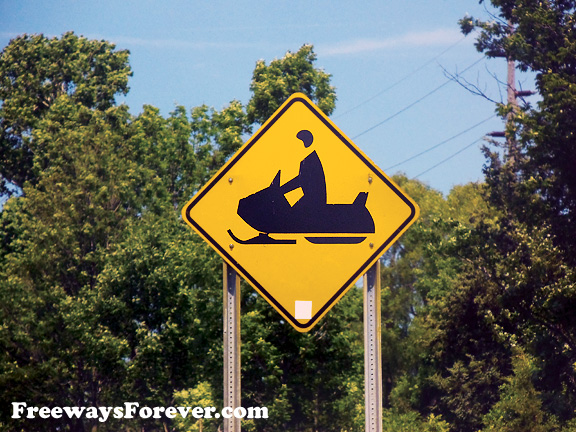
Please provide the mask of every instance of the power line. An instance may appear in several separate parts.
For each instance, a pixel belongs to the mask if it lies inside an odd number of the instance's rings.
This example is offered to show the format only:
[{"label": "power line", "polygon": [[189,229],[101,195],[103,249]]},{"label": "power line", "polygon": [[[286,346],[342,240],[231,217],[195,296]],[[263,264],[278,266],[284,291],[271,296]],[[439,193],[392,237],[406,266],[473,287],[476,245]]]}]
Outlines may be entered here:
[{"label": "power line", "polygon": [[415,176],[412,178],[415,179],[428,172],[432,170],[446,162],[479,142],[483,140],[482,139],[481,137],[473,142],[456,152],[451,155],[445,159]]},{"label": "power line", "polygon": [[[417,100],[376,124],[363,131],[357,135],[352,138],[353,140],[380,126],[385,123],[389,121],[397,116],[420,102],[439,90],[451,82],[452,82],[452,79],[449,79],[443,83],[439,86],[429,92]],[[461,73],[465,72],[486,58],[482,57],[464,69]]]},{"label": "power line", "polygon": [[397,167],[418,157],[451,141],[456,138],[477,127],[491,119],[497,116],[492,114],[491,116],[472,126],[447,139],[437,144],[430,147],[425,150],[402,161],[390,166],[384,169],[388,171],[393,168]]},{"label": "power line", "polygon": [[436,60],[463,41],[466,37],[464,36],[452,45],[447,48],[434,57],[429,60],[411,72],[389,86],[380,91],[369,98],[363,101],[351,108],[339,114],[335,119],[341,118],[343,116],[353,111],[371,101],[375,99],[385,93],[412,76]]}]

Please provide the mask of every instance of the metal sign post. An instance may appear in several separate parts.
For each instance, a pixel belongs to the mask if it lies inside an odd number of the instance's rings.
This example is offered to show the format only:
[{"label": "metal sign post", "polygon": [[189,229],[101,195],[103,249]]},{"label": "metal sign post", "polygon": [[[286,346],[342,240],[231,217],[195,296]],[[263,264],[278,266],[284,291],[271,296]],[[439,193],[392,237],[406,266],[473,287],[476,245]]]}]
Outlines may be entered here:
[{"label": "metal sign post", "polygon": [[[240,278],[234,269],[224,262],[223,267],[224,309],[224,324],[223,328],[224,344],[224,405],[233,409],[241,406],[241,393],[240,389],[241,385],[240,354]],[[235,418],[225,419],[224,420],[224,432],[240,432],[240,418]]]},{"label": "metal sign post", "polygon": [[380,259],[366,272],[363,279],[364,291],[364,333],[365,367],[365,428],[366,432],[382,432],[382,376],[381,353],[381,293],[380,270]]}]

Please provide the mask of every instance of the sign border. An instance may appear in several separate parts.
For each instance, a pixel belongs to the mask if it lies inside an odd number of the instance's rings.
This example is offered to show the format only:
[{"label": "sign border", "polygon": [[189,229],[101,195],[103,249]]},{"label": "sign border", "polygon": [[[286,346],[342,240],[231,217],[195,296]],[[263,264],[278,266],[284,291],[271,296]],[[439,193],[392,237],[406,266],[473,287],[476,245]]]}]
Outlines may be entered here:
[{"label": "sign border", "polygon": [[[303,93],[294,93],[270,118],[232,157],[183,208],[182,213],[184,219],[199,234],[264,297],[273,304],[281,314],[286,319],[299,331],[307,331],[313,327],[333,305],[372,264],[377,260],[394,241],[417,217],[419,213],[418,206],[409,199],[366,155],[333,124],[327,116],[323,113]],[[302,103],[324,123],[335,135],[403,201],[407,204],[411,211],[409,216],[365,262],[306,323],[300,323],[253,277],[218,243],[199,225],[190,217],[190,211],[226,174],[258,141],[279,118],[296,102]]]}]

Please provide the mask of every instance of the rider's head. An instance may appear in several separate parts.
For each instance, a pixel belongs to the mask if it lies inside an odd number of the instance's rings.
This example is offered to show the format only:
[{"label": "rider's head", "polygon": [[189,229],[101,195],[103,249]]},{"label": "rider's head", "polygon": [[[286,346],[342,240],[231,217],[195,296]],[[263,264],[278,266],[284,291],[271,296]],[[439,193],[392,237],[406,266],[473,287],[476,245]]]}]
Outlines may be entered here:
[{"label": "rider's head", "polygon": [[301,140],[305,144],[303,145],[307,148],[312,144],[313,140],[313,136],[311,132],[307,130],[302,130],[297,133],[297,138]]}]

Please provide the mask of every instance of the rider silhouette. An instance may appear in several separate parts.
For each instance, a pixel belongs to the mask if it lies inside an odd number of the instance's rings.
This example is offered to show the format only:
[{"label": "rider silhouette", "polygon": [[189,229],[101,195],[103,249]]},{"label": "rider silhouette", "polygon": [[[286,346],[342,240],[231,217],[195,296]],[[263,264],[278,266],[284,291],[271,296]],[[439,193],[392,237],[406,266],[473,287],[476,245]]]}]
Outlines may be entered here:
[{"label": "rider silhouette", "polygon": [[[228,229],[229,235],[239,244],[296,244],[296,239],[275,239],[270,237],[269,233],[286,234],[293,233],[312,234],[352,234],[375,233],[374,221],[366,206],[368,192],[359,192],[351,204],[327,204],[326,182],[323,166],[316,151],[313,151],[301,161],[298,175],[284,184],[280,185],[281,171],[278,172],[269,186],[239,200],[237,214],[252,227],[260,232],[259,236],[246,240],[239,239]],[[314,244],[354,244],[362,242],[366,236],[309,236],[305,239]],[[309,130],[300,130],[295,137],[301,140],[306,148],[312,145],[314,138]],[[304,194],[292,207],[284,195],[300,187]]]},{"label": "rider silhouette", "polygon": [[[316,151],[312,151],[300,164],[299,175],[281,186],[281,192],[285,194],[300,187],[303,191],[303,195],[295,205],[301,208],[313,208],[325,205],[327,201],[326,184],[323,167]],[[296,135],[304,144],[306,148],[311,147],[313,140],[313,134],[307,130],[302,130]]]}]

